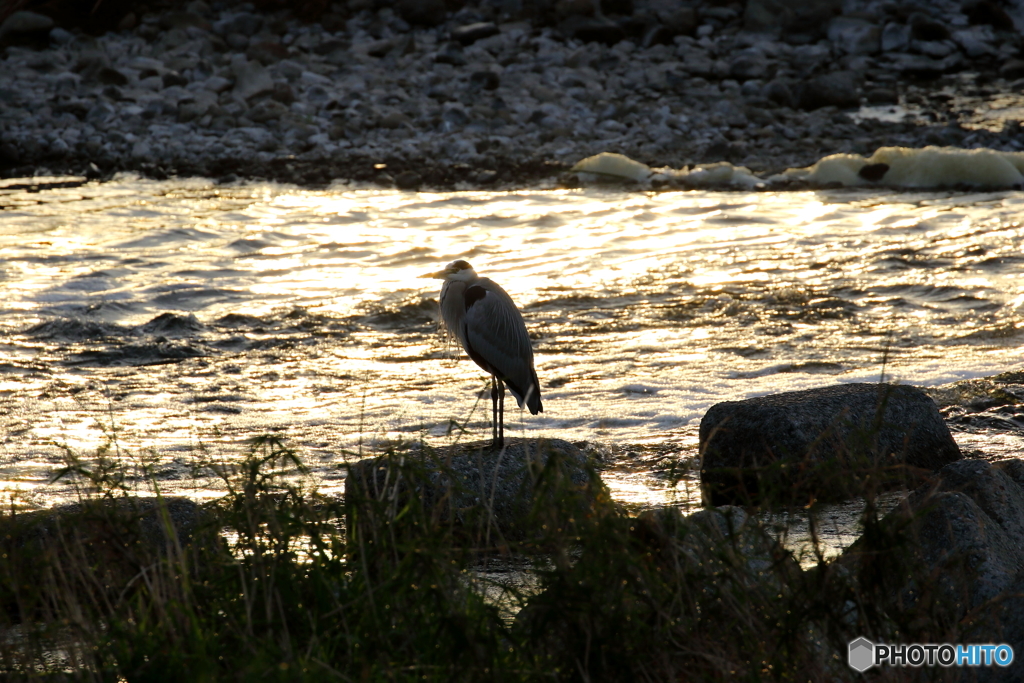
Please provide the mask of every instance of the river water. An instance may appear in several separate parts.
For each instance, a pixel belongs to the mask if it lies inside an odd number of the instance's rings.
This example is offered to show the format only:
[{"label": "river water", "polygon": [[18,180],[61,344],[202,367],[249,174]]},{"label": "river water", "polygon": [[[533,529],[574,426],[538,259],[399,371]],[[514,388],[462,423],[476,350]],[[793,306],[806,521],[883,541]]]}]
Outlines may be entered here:
[{"label": "river water", "polygon": [[[642,193],[605,189],[430,194],[339,187],[320,192],[257,182],[221,186],[199,179],[154,181],[126,175],[101,184],[39,178],[0,181],[0,489],[16,505],[48,505],[74,494],[66,482],[48,483],[68,449],[89,460],[99,450],[154,471],[162,491],[200,497],[217,495],[216,482],[193,471],[199,460],[239,458],[248,438],[273,431],[289,440],[312,469],[312,484],[331,494],[343,488],[343,462],[404,439],[444,446],[465,428],[464,440],[490,438],[487,378],[471,361],[450,354],[436,330],[437,281],[419,277],[459,257],[504,286],[524,312],[534,344],[545,409],[538,417],[510,408],[505,423],[510,436],[551,436],[592,443],[614,497],[639,507],[672,502],[697,505],[697,430],[704,411],[716,402],[843,382],[895,381],[925,387],[1022,368],[1024,357],[1024,193],[916,193],[880,191]],[[1024,431],[953,432],[962,446],[997,457],[1024,453]]]}]

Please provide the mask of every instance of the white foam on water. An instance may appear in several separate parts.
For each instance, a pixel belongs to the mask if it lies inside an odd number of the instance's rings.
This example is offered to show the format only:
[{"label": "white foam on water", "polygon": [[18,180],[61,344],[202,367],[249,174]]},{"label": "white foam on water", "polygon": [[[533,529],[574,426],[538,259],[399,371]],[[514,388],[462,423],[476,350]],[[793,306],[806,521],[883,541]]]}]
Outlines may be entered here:
[{"label": "white foam on water", "polygon": [[809,167],[789,169],[769,177],[759,177],[746,168],[723,162],[695,166],[691,169],[651,168],[620,154],[604,153],[585,158],[572,167],[571,171],[596,176],[629,180],[648,184],[660,181],[679,181],[695,187],[729,187],[747,189],[797,180],[822,185],[837,184],[846,187],[875,187],[879,186],[921,189],[953,187],[972,187],[986,189],[1018,187],[1024,184],[1024,152],[1007,152],[989,149],[967,149],[929,146],[924,148],[882,147],[866,158],[857,154],[840,153],[825,157]]}]

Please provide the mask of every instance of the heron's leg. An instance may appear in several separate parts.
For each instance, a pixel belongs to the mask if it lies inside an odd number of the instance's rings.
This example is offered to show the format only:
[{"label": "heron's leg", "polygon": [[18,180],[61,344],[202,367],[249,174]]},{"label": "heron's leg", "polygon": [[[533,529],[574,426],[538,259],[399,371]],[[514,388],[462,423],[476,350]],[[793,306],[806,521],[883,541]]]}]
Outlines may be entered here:
[{"label": "heron's leg", "polygon": [[498,378],[494,375],[492,375],[492,385],[491,389],[492,407],[492,439],[494,445],[498,444]]},{"label": "heron's leg", "polygon": [[504,419],[504,409],[505,387],[504,383],[501,379],[497,379],[499,400],[498,439],[499,448],[504,448],[504,427],[503,423]]}]

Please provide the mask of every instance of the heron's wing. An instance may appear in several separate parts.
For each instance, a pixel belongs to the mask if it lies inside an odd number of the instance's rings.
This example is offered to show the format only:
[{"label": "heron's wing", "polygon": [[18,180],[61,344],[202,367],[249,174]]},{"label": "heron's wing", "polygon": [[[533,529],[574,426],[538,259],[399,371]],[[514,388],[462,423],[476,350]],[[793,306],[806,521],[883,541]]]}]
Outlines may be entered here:
[{"label": "heron's wing", "polygon": [[466,309],[463,318],[463,331],[466,349],[472,359],[489,372],[497,376],[505,382],[522,408],[524,401],[532,413],[542,412],[539,383],[534,369],[532,347],[522,316],[509,296],[500,286],[486,278],[482,278],[467,288],[464,297]]}]

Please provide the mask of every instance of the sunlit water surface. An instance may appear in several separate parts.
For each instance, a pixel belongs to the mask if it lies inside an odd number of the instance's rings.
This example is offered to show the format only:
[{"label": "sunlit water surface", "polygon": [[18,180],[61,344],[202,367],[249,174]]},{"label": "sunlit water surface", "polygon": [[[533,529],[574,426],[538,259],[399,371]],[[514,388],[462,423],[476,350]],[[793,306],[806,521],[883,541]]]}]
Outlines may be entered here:
[{"label": "sunlit water surface", "polygon": [[[840,382],[893,380],[924,387],[1021,368],[1024,339],[1024,193],[977,194],[860,192],[737,193],[693,192],[650,194],[612,190],[428,193],[339,189],[315,192],[267,183],[218,186],[203,180],[150,181],[124,176],[111,182],[33,188],[27,180],[0,182],[0,316],[1,486],[24,504],[49,504],[71,494],[65,483],[48,484],[66,448],[88,456],[107,443],[123,458],[151,465],[164,492],[216,496],[216,484],[189,474],[197,458],[238,458],[248,437],[276,431],[299,449],[324,492],[342,489],[342,463],[396,439],[447,445],[466,425],[465,439],[489,438],[486,376],[471,362],[448,353],[436,330],[437,281],[419,277],[459,257],[504,286],[523,310],[534,344],[546,412],[535,417],[510,409],[505,421],[511,436],[550,436],[597,444],[614,497],[639,506],[699,503],[695,464],[699,421],[713,403]],[[956,433],[962,446],[1005,455],[1022,453],[1020,435]]]}]

